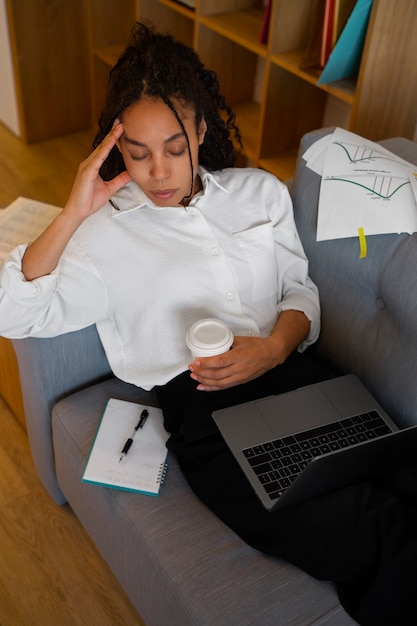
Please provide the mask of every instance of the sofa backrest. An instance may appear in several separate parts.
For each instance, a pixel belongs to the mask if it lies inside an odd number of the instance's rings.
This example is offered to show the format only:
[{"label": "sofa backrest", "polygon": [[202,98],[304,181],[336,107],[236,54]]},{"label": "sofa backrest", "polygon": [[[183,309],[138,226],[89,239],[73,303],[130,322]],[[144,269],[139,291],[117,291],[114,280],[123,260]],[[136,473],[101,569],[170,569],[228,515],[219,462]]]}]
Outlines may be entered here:
[{"label": "sofa backrest", "polygon": [[[292,190],[296,223],[310,264],[310,275],[319,288],[322,310],[322,330],[317,346],[319,354],[333,362],[342,373],[356,373],[400,426],[415,424],[417,420],[417,235],[393,234],[367,237],[367,256],[359,258],[359,238],[353,238],[316,242],[316,229],[318,201],[321,177],[306,166],[302,155],[312,143],[333,129],[308,133],[302,140]],[[380,142],[383,146],[407,160],[417,164],[417,144],[402,138]]]}]

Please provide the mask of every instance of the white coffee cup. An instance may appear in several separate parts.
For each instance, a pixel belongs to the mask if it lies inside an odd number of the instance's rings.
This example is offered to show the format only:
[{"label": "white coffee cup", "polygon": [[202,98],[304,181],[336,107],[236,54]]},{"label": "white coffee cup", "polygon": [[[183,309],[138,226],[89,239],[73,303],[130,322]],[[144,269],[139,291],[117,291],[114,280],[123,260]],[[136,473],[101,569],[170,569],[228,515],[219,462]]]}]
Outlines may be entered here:
[{"label": "white coffee cup", "polygon": [[189,329],[186,336],[186,343],[192,354],[193,358],[208,356],[215,356],[223,353],[230,349],[233,343],[234,337],[232,331],[220,320],[213,318],[206,318],[197,321]]}]

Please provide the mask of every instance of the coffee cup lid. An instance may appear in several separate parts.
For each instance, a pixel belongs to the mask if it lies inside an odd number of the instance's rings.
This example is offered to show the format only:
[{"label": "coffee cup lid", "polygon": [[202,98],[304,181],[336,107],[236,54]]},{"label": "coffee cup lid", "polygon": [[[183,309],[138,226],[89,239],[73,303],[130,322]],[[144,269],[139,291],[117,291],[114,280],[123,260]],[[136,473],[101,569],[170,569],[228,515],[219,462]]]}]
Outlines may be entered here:
[{"label": "coffee cup lid", "polygon": [[187,345],[192,352],[201,352],[201,356],[205,355],[212,356],[227,351],[231,346],[233,342],[233,334],[229,328],[220,320],[213,318],[206,318],[198,321],[193,324],[187,333],[186,340]]}]

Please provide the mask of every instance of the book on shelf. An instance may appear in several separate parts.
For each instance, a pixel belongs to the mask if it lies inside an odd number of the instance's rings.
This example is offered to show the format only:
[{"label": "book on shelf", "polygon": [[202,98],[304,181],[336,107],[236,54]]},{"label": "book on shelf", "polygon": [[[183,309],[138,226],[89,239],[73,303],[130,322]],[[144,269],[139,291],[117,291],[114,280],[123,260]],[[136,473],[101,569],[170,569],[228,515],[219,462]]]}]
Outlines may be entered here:
[{"label": "book on shelf", "polygon": [[312,69],[320,67],[320,63],[322,48],[323,33],[325,13],[326,0],[311,0],[309,7],[307,43],[302,56],[300,64],[300,69],[305,70]]},{"label": "book on shelf", "polygon": [[[310,0],[307,42],[300,65],[300,69],[319,69],[324,71],[336,47],[343,47],[342,56],[346,54],[348,59],[355,55],[357,65],[362,51],[364,39],[363,30],[365,21],[365,34],[370,11],[367,6],[372,0],[345,0]],[[353,21],[347,30],[347,35],[343,34],[352,14]],[[340,63],[338,50],[335,51],[336,61]],[[343,33],[342,45],[338,43]],[[347,54],[346,49],[349,45],[351,49]],[[356,34],[354,30],[358,31],[358,37]],[[349,72],[355,71],[349,68]],[[347,72],[343,69],[342,73]]]},{"label": "book on shelf", "polygon": [[346,78],[353,77],[357,75],[359,68],[372,6],[372,0],[357,0],[338,39],[318,80],[318,85],[329,83]]},{"label": "book on shelf", "polygon": [[264,14],[259,42],[262,44],[267,44],[268,40],[268,36],[270,20],[272,4],[272,0],[267,0],[264,9]]},{"label": "book on shelf", "polygon": [[335,4],[336,0],[312,0],[309,7],[309,13],[307,43],[302,58],[300,66],[301,69],[322,69],[325,65],[330,55],[333,43],[333,36],[335,12]]},{"label": "book on shelf", "polygon": [[323,68],[327,62],[331,52],[332,46],[333,28],[334,10],[334,6],[335,0],[325,0],[324,11],[324,16],[323,20],[321,41],[320,56],[319,65]]},{"label": "book on shelf", "polygon": [[[110,398],[107,403],[90,452],[82,478],[83,482],[121,490],[136,492],[151,496],[158,496],[165,477],[167,452],[166,444],[169,434],[164,430],[162,411],[158,408],[112,398]],[[148,413],[143,425],[139,426],[143,411]],[[123,454],[128,439],[132,439],[127,453]]]},{"label": "book on shelf", "polygon": [[340,36],[346,24],[348,19],[351,14],[356,3],[356,0],[334,0],[334,11],[333,15],[332,36],[332,48],[333,48]]}]

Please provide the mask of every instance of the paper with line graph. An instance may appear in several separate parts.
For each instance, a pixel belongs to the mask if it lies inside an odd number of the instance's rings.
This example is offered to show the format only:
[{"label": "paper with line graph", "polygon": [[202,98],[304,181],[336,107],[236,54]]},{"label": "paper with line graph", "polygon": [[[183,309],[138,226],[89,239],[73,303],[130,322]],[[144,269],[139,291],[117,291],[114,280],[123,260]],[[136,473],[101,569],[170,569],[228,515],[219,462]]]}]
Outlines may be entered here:
[{"label": "paper with line graph", "polygon": [[360,229],[366,235],[390,233],[411,233],[417,231],[417,167],[398,157],[378,144],[367,140],[353,133],[337,128],[330,137],[326,147],[323,141],[321,145],[322,155],[322,177],[319,202],[317,233],[317,241],[357,236]]},{"label": "paper with line graph", "polygon": [[6,208],[0,211],[0,267],[9,253],[19,244],[25,244],[35,239],[50,223],[61,211],[59,207],[23,197],[19,197]]}]

